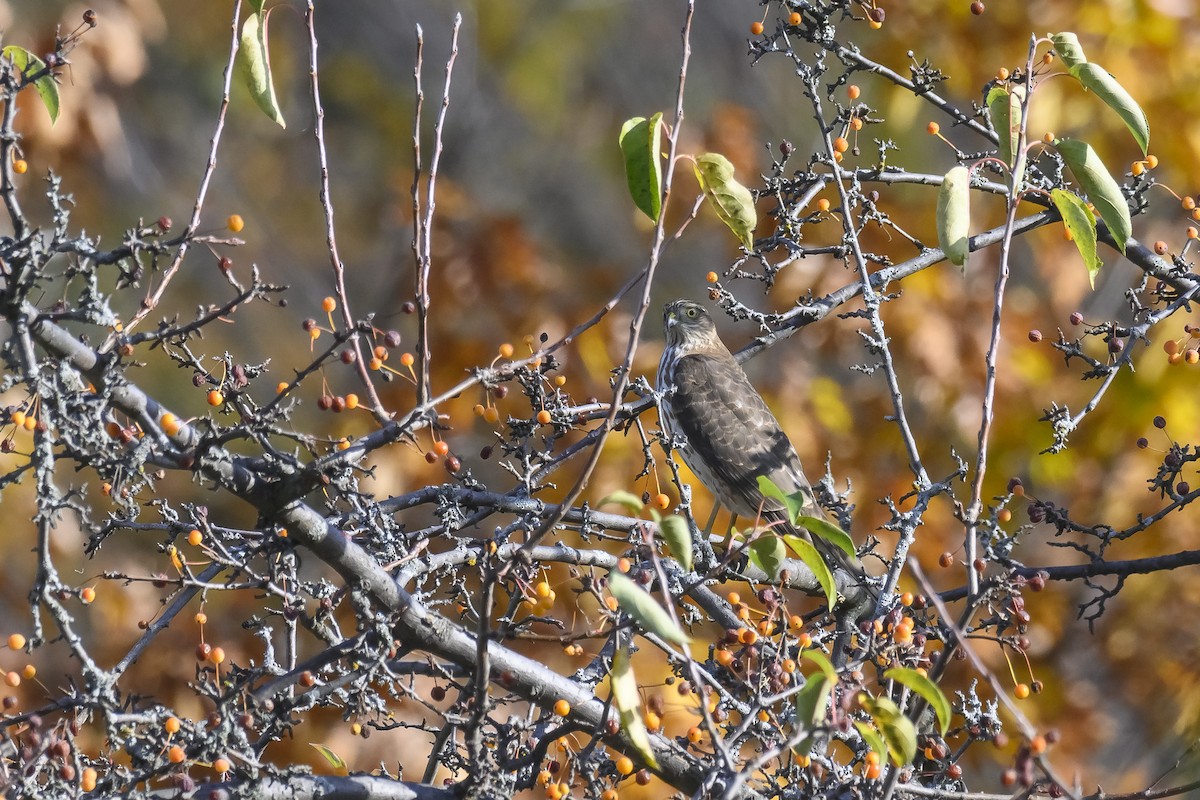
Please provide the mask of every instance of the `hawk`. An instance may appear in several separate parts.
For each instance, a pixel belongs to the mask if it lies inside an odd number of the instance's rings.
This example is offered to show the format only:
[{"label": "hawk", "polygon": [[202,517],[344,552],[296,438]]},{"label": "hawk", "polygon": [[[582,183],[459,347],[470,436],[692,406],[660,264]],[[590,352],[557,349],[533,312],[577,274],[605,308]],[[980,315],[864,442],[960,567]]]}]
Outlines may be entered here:
[{"label": "hawk", "polygon": [[777,532],[795,534],[813,542],[831,569],[847,571],[868,593],[873,593],[860,562],[834,545],[790,524],[785,507],[777,499],[765,497],[758,487],[758,477],[766,476],[788,496],[801,491],[808,500],[804,515],[823,517],[793,446],[777,420],[719,336],[712,318],[704,306],[685,300],[677,300],[664,306],[665,345],[657,375],[657,389],[661,394],[660,417],[669,441],[677,444],[684,461],[720,503],[737,516],[752,520],[761,518]]}]

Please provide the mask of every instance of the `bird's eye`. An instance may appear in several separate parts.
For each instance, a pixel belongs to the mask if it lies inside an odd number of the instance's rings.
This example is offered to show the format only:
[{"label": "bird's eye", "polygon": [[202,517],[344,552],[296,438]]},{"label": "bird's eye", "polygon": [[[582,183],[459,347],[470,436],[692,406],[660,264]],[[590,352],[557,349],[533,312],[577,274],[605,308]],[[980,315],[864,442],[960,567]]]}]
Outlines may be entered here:
[{"label": "bird's eye", "polygon": [[688,318],[695,318],[697,314],[697,310],[694,308],[687,308],[685,312]]}]

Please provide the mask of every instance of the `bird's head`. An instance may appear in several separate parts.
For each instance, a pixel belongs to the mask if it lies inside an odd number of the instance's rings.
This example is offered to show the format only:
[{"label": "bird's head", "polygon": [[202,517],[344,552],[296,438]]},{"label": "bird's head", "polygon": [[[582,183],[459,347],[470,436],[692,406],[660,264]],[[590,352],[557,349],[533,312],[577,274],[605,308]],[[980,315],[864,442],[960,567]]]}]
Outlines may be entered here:
[{"label": "bird's head", "polygon": [[664,327],[667,346],[689,349],[705,346],[711,346],[718,338],[714,321],[704,306],[688,300],[677,300],[667,304],[664,309]]}]

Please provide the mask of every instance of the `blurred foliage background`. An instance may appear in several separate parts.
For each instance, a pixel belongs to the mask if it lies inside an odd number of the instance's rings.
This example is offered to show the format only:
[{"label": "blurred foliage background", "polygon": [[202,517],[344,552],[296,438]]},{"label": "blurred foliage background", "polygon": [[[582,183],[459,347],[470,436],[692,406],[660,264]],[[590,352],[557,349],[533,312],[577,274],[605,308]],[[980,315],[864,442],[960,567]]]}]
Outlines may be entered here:
[{"label": "blurred foliage background", "polygon": [[[398,312],[413,290],[411,201],[414,28],[425,30],[425,122],[437,112],[453,14],[464,15],[439,183],[432,293],[434,390],[449,388],[470,366],[491,361],[499,343],[566,331],[585,319],[646,261],[648,232],[628,198],[615,137],[623,119],[674,107],[684,4],[606,0],[485,2],[341,0],[317,5],[321,76],[338,238],[356,311],[412,340],[416,320]],[[22,198],[37,219],[49,221],[38,179],[53,169],[77,200],[74,221],[112,246],[139,219],[188,218],[212,135],[231,35],[230,4],[107,0],[64,76],[62,117],[54,127],[32,94],[19,113],[29,171]],[[1197,367],[1169,366],[1159,345],[1196,318],[1170,320],[1059,455],[1038,455],[1051,439],[1039,417],[1053,400],[1078,410],[1096,389],[1029,330],[1053,339],[1076,309],[1090,322],[1124,318],[1123,294],[1139,276],[1113,252],[1093,292],[1074,248],[1052,226],[1019,239],[1006,322],[989,497],[1020,475],[1030,494],[1070,508],[1077,520],[1127,524],[1156,506],[1144,487],[1170,441],[1150,423],[1162,413],[1175,440],[1193,442],[1198,432]],[[1030,599],[1033,671],[1046,690],[1024,704],[1032,719],[1065,732],[1054,758],[1064,773],[1115,791],[1141,789],[1175,761],[1200,717],[1195,618],[1200,609],[1200,581],[1183,572],[1130,581],[1092,632],[1074,617],[1087,588],[1072,584]],[[967,108],[999,68],[1023,65],[1030,35],[1069,30],[1142,104],[1149,117],[1158,179],[1183,194],[1200,190],[1200,106],[1193,60],[1200,55],[1197,0],[992,0],[983,16],[972,16],[968,0],[884,2],[886,25],[845,27],[867,55],[905,75],[911,61],[929,59],[951,78],[939,91]],[[234,271],[257,264],[268,280],[291,284],[288,308],[250,307],[206,343],[208,356],[228,351],[245,364],[270,359],[275,382],[307,363],[309,343],[299,324],[333,288],[320,205],[302,7],[285,1],[271,14],[272,60],[287,126],[281,131],[256,110],[237,81],[204,221],[215,232],[232,212],[247,220]],[[903,495],[910,478],[882,380],[849,369],[866,359],[854,321],[830,318],[780,344],[748,367],[792,436],[812,476],[827,459],[840,486],[852,484],[857,537],[873,532],[886,515],[876,498]],[[955,452],[974,453],[996,255],[976,254],[965,279],[945,264],[911,278],[885,312],[910,412],[931,473],[950,474]],[[726,0],[697,4],[682,151],[722,151],[752,187],[788,139],[803,157],[815,143],[816,129],[786,59],[748,59],[749,26],[767,14],[769,30],[780,7]],[[1049,131],[1088,138],[1115,172],[1125,172],[1138,151],[1118,119],[1068,81],[1047,80],[1035,100],[1030,138]],[[924,132],[932,110],[881,80],[861,73],[854,78],[885,124],[864,131],[862,164],[874,163],[868,135],[887,136],[900,145],[888,162],[939,175],[953,164],[953,152]],[[657,301],[706,295],[705,275],[737,258],[734,239],[707,210],[667,252],[654,293]],[[628,301],[562,354],[575,398],[606,395],[608,372],[621,359],[631,311]],[[29,486],[5,492],[3,615],[21,630],[32,560]],[[331,718],[280,746],[279,755],[330,769],[305,743],[323,741],[366,770],[381,759],[420,771],[424,752],[400,753],[386,736],[351,745],[346,724]],[[785,310],[810,289],[819,295],[855,279],[834,262],[808,258],[789,267],[769,295],[751,281],[727,285],[744,301],[767,311]],[[89,621],[121,653],[160,600],[152,584],[103,585]],[[75,28],[84,4],[0,1],[3,41],[49,51],[56,25]],[[78,534],[64,529],[57,545],[87,583],[106,569],[170,573],[170,562],[151,542],[113,541],[93,562],[81,559]],[[156,320],[223,297],[216,255],[194,248]],[[205,414],[204,391],[159,353],[146,353],[141,385],[186,414]],[[937,570],[938,554],[961,549],[961,527],[944,501],[930,512],[916,555],[945,589],[961,584],[962,569]],[[652,480],[638,480],[640,442],[613,436],[588,492],[594,501],[615,488],[652,489]],[[493,429],[470,412],[480,396],[465,396],[448,404],[450,444],[481,477],[500,473],[475,456]],[[379,495],[402,493],[446,477],[415,448],[395,448],[377,471]],[[881,187],[880,206],[912,234],[932,242],[934,194],[925,188]],[[1194,508],[1109,553],[1121,559],[1188,549],[1194,538]],[[1168,191],[1154,191],[1150,214],[1134,220],[1136,238],[1182,245],[1186,220]],[[197,631],[182,630],[178,649],[141,664],[147,688],[173,695],[171,682],[186,680]],[[368,415],[319,413],[305,396],[297,427],[332,438],[371,430]],[[255,645],[238,630],[237,598],[218,598],[206,636],[233,642],[232,658],[254,658]],[[222,524],[255,524],[250,512],[174,477],[163,491],[207,503]],[[1027,564],[1072,563],[1038,531],[1016,555]],[[655,309],[635,369],[652,377],[661,341]],[[680,218],[697,191],[686,168],[677,183],[672,212]],[[977,202],[975,228],[1001,224],[1002,202]],[[761,331],[722,320],[723,335],[736,348]],[[393,408],[412,402],[412,385],[398,379],[385,391]],[[969,151],[984,144],[941,120],[944,134]],[[332,392],[355,391],[349,370],[327,374]],[[60,682],[50,647],[39,662],[51,691]],[[16,692],[31,706],[43,691],[29,682]],[[995,668],[1007,672],[1000,654],[979,646]],[[706,518],[708,500],[697,487],[697,517]],[[125,293],[130,316],[142,295]]]}]

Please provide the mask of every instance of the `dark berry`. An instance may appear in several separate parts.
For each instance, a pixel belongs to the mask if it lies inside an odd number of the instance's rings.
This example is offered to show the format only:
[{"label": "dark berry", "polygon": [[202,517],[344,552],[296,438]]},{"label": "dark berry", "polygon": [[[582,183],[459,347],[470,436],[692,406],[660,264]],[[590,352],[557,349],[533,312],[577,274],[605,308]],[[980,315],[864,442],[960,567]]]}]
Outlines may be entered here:
[{"label": "dark berry", "polygon": [[1083,320],[1083,316],[1081,312],[1075,311],[1070,315],[1069,320],[1071,325],[1076,326],[1082,324]]},{"label": "dark berry", "polygon": [[1163,416],[1156,416],[1153,421],[1153,423],[1156,428],[1163,429],[1166,427],[1167,422]]},{"label": "dark berry", "polygon": [[389,330],[384,337],[384,343],[387,348],[396,348],[402,343],[401,334],[397,331],[393,330]]},{"label": "dark berry", "polygon": [[1042,334],[1039,330],[1034,329],[1029,331],[1028,336],[1029,341],[1035,343],[1039,342],[1043,339]]},{"label": "dark berry", "polygon": [[[974,0],[976,1],[971,3],[970,8],[972,14],[977,16],[982,15],[985,11],[985,4],[979,0]],[[959,776],[950,776],[954,778]]]}]

